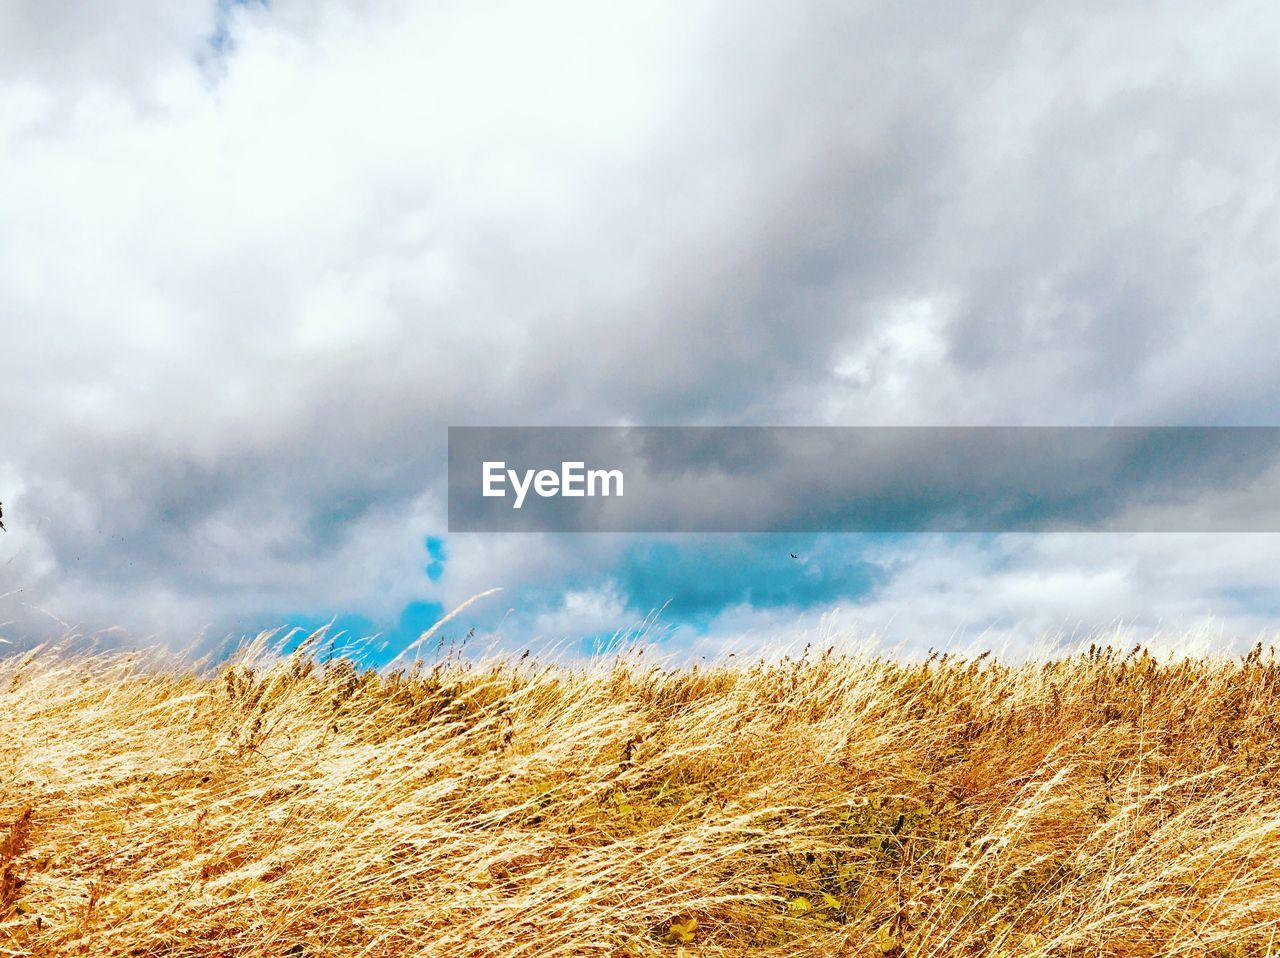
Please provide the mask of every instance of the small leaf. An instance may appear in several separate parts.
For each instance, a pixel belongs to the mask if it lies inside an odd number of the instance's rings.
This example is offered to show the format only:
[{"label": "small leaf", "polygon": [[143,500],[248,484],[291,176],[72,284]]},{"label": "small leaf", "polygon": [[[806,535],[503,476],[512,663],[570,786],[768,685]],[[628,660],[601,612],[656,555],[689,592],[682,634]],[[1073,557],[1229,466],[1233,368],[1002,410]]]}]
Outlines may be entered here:
[{"label": "small leaf", "polygon": [[881,925],[877,931],[876,938],[874,944],[877,949],[882,954],[887,955],[891,955],[901,954],[901,950],[888,925]]},{"label": "small leaf", "polygon": [[689,943],[694,939],[698,925],[697,919],[692,916],[682,921],[674,920],[669,925],[668,933],[676,942]]}]

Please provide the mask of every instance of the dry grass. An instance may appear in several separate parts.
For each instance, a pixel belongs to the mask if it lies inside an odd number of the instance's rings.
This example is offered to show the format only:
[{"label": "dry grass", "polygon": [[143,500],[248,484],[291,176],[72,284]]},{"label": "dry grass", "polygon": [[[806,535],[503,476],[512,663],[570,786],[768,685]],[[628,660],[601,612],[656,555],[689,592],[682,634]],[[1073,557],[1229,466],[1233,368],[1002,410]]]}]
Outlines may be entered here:
[{"label": "dry grass", "polygon": [[203,677],[131,656],[42,653],[0,661],[0,954],[136,956],[687,955],[1259,955],[1280,953],[1280,736],[1280,664],[1259,650],[1244,659],[1158,662],[1144,652],[1103,652],[1020,666],[942,658],[914,665],[826,654],[793,661],[668,671],[647,668],[640,654],[575,670],[516,661],[456,662],[389,677],[305,656],[243,662]]}]

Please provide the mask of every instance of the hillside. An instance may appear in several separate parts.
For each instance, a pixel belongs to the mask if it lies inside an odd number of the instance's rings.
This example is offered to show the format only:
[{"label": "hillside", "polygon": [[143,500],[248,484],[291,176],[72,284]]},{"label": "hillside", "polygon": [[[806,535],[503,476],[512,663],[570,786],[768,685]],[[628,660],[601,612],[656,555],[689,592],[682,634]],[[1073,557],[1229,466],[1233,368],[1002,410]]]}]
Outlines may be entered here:
[{"label": "hillside", "polygon": [[33,653],[0,661],[0,950],[5,954],[122,956],[965,955],[1274,955],[1280,900],[1280,663],[1260,647],[1246,658],[1160,662],[1142,650],[1095,650],[1073,658],[1017,665],[939,657],[920,664],[812,653],[798,660],[680,669],[651,668],[643,651],[576,669],[524,660],[450,661],[409,674],[382,675],[308,657],[253,658],[201,675],[139,655]]}]

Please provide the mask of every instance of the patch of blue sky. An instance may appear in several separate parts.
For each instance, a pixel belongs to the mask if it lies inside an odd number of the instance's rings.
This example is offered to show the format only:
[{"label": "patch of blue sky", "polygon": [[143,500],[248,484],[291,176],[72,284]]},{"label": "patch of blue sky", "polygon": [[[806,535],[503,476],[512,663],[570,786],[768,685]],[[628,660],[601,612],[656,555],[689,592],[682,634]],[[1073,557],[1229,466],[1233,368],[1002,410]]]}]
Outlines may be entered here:
[{"label": "patch of blue sky", "polygon": [[1237,585],[1225,587],[1218,591],[1218,597],[1224,608],[1270,619],[1280,617],[1280,595],[1274,587]]},{"label": "patch of blue sky", "polygon": [[438,582],[444,573],[446,554],[444,540],[437,536],[428,536],[425,541],[429,561],[424,570],[430,582]]},{"label": "patch of blue sky", "polygon": [[575,652],[583,658],[594,658],[603,657],[617,651],[625,645],[630,634],[630,631],[616,631],[612,632],[600,632],[582,637],[574,645]]},{"label": "patch of blue sky", "polygon": [[275,621],[282,624],[286,638],[280,649],[285,654],[292,652],[309,636],[324,628],[325,640],[316,652],[322,657],[340,654],[342,650],[374,635],[380,631],[372,620],[365,616],[357,613],[320,614],[299,612],[284,615]]},{"label": "patch of blue sky", "polygon": [[[460,641],[471,627],[502,632],[510,608],[525,625],[544,615],[564,612],[569,595],[586,591],[612,591],[621,599],[625,610],[619,621],[604,629],[594,626],[584,633],[567,635],[508,635],[509,645],[559,645],[586,657],[607,654],[642,633],[645,640],[660,644],[704,635],[727,609],[814,611],[871,600],[893,577],[898,560],[907,561],[911,554],[964,540],[989,555],[997,567],[1015,561],[991,534],[770,534],[637,537],[626,544],[613,560],[598,567],[508,587],[501,602],[480,604],[443,628],[422,653],[429,660],[437,642]],[[345,630],[349,639],[379,636],[356,656],[364,665],[384,665],[416,640],[450,610],[438,602],[420,598],[405,605],[396,622],[376,622],[356,612],[308,611],[283,617],[287,624],[311,631],[334,620],[330,631]],[[428,561],[422,568],[428,581],[436,584],[444,574],[449,549],[445,537],[432,535],[422,540]]]},{"label": "patch of blue sky", "polygon": [[[441,604],[425,600],[415,600],[404,606],[395,622],[378,622],[362,614],[353,612],[294,612],[280,617],[287,630],[295,630],[283,649],[286,653],[293,650],[309,635],[322,628],[326,628],[326,639],[316,649],[320,658],[346,656],[362,666],[378,667],[386,664],[442,619],[446,611]],[[451,634],[459,630],[441,631],[440,638],[446,643],[461,636]],[[423,648],[423,656],[429,658],[432,649]]]},{"label": "patch of blue sky", "polygon": [[701,627],[727,608],[746,606],[761,609],[788,607],[804,609],[867,596],[884,581],[884,569],[864,557],[869,540],[883,537],[812,534],[761,534],[745,536],[719,535],[680,540],[638,541],[626,548],[609,573],[634,610],[644,611],[665,606],[664,619],[675,624]]},{"label": "patch of blue sky", "polygon": [[268,8],[271,0],[217,0],[215,7],[213,29],[206,39],[208,50],[216,57],[230,52],[234,47],[233,25],[236,11],[241,8]]}]

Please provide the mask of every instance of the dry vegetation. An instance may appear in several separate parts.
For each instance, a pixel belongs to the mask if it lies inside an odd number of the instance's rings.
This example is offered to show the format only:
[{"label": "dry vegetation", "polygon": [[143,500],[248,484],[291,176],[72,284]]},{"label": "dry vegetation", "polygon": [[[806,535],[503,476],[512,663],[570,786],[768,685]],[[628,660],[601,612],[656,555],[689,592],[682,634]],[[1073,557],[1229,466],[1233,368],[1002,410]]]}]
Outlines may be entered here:
[{"label": "dry vegetation", "polygon": [[677,670],[650,669],[642,652],[576,670],[521,661],[460,662],[385,676],[302,654],[274,661],[251,657],[204,676],[129,656],[36,653],[0,663],[0,954],[136,956],[933,955],[1273,955],[1280,908],[1280,664],[1260,649],[1244,659],[1159,662],[1144,652],[1106,651],[1027,666],[942,658],[919,664],[814,654],[797,661]]}]

